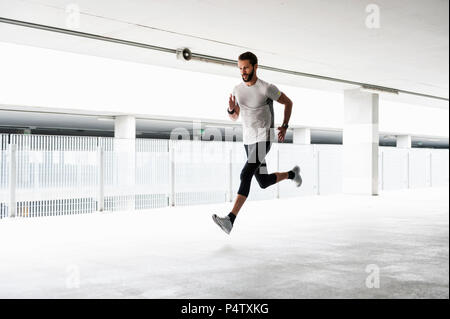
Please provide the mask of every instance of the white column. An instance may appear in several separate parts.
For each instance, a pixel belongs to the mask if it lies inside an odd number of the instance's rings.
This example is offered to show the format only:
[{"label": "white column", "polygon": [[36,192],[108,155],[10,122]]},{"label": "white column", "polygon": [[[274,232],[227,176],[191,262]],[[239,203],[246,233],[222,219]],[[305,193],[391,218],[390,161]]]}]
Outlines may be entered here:
[{"label": "white column", "polygon": [[378,150],[379,146],[378,117],[378,105],[379,99],[378,94],[362,92],[358,89],[344,91],[344,116],[343,147],[344,151],[343,158],[343,189],[344,193],[348,193],[374,195],[378,195]]},{"label": "white column", "polygon": [[136,132],[136,121],[134,116],[126,115],[122,115],[124,116],[116,116],[115,119],[115,133],[114,135],[116,139],[130,139],[135,140]]},{"label": "white column", "polygon": [[412,143],[411,140],[411,135],[398,135],[397,138],[397,148],[411,148]]},{"label": "white column", "polygon": [[128,210],[135,210],[135,152],[136,120],[134,116],[124,115],[124,116],[115,116],[115,129],[114,152],[117,159],[117,165],[116,172],[118,175],[118,187],[120,191],[120,195],[127,195],[126,208]]},{"label": "white column", "polygon": [[294,128],[293,131],[293,144],[311,144],[311,132],[310,128]]}]

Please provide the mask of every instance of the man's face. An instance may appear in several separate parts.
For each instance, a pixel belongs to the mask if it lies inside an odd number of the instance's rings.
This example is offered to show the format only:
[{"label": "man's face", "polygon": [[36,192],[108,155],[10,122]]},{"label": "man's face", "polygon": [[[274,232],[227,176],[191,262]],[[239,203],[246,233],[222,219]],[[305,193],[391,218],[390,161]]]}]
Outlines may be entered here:
[{"label": "man's face", "polygon": [[240,70],[241,75],[244,82],[248,82],[252,80],[255,72],[257,64],[255,67],[251,65],[249,60],[238,60],[238,66]]}]

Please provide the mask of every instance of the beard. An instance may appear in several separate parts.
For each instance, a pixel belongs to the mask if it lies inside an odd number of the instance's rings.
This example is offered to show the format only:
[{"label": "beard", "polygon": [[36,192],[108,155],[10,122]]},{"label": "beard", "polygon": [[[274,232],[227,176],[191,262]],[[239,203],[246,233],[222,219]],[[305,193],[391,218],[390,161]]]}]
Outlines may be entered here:
[{"label": "beard", "polygon": [[246,82],[250,82],[252,79],[254,75],[254,68],[250,74],[249,72],[247,79],[244,78],[244,76],[242,76],[243,81]]}]

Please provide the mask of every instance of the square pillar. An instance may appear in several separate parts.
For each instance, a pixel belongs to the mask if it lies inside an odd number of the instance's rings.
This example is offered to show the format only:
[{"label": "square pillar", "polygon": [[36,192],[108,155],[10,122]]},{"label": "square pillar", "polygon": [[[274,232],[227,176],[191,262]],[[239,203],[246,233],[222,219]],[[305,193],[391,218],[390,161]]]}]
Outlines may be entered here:
[{"label": "square pillar", "polygon": [[373,195],[378,195],[378,162],[379,140],[379,98],[378,94],[374,93],[363,92],[358,89],[354,89],[344,91],[344,119],[343,142],[343,189],[344,193]]},{"label": "square pillar", "polygon": [[397,148],[411,148],[412,142],[411,136],[409,135],[398,135],[397,138],[396,144]]},{"label": "square pillar", "polygon": [[293,131],[293,144],[311,144],[311,132],[310,128],[294,128]]},{"label": "square pillar", "polygon": [[126,200],[124,202],[123,209],[130,210],[135,210],[135,158],[136,158],[135,154],[136,150],[135,146],[136,134],[136,120],[134,116],[125,115],[115,117],[114,151],[115,163],[116,164],[115,171],[117,178],[114,187],[115,192],[114,193],[120,196],[126,196]]},{"label": "square pillar", "polygon": [[114,125],[115,123],[114,129],[115,127],[114,137],[117,139],[130,139],[134,140],[136,136],[136,121],[134,116],[126,115],[122,115],[124,116],[116,116]]}]

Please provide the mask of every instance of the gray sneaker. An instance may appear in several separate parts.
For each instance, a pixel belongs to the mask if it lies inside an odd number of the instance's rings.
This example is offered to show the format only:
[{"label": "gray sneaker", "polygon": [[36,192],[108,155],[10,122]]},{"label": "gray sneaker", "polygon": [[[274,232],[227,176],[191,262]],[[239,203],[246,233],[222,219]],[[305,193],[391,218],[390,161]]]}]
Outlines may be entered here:
[{"label": "gray sneaker", "polygon": [[295,174],[293,181],[294,181],[297,187],[300,187],[302,183],[302,179],[300,175],[300,170],[299,166],[296,165],[292,170]]},{"label": "gray sneaker", "polygon": [[222,230],[228,234],[230,234],[231,230],[232,230],[233,224],[232,224],[229,216],[221,217],[219,217],[215,214],[212,215],[213,220]]}]

